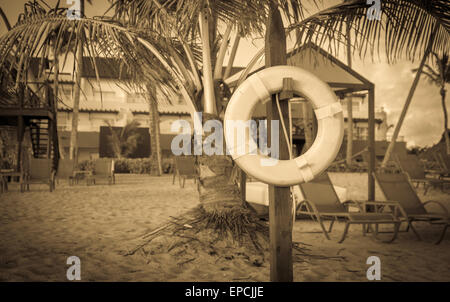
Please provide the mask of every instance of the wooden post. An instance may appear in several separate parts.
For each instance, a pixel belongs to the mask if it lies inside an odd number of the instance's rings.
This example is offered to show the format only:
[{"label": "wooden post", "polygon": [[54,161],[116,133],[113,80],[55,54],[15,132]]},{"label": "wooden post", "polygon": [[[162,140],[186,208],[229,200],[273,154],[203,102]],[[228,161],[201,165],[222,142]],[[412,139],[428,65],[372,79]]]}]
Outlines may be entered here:
[{"label": "wooden post", "polygon": [[375,101],[374,88],[373,86],[369,89],[368,106],[368,149],[369,153],[368,174],[368,201],[375,201],[375,180],[373,174],[375,171]]},{"label": "wooden post", "polygon": [[[269,222],[270,244],[270,277],[271,281],[280,282],[293,282],[292,252],[292,228],[293,224],[292,215],[292,201],[290,197],[290,187],[285,187],[269,186]],[[286,50],[286,39],[283,25],[280,13],[275,5],[271,2],[269,16],[266,26],[265,49],[265,66],[287,65]],[[272,102],[267,102],[268,140],[270,144],[270,126],[271,120],[279,120],[284,117],[279,117],[277,106],[275,100],[275,96],[272,96]],[[281,129],[281,123],[280,121],[279,144],[279,159],[289,159],[289,153],[285,139]],[[287,112],[288,108],[288,101],[284,99],[287,95],[282,95],[280,101],[281,112]],[[285,125],[289,125],[289,121],[285,117]],[[283,81],[287,84],[290,81]]]}]

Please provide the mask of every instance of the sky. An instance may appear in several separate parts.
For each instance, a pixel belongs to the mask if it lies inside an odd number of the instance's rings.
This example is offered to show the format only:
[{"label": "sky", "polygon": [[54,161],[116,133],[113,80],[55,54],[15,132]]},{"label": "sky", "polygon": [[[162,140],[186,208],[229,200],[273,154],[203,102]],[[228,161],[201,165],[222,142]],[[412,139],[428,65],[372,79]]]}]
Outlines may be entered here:
[{"label": "sky", "polygon": [[[414,62],[400,60],[393,64],[388,64],[382,49],[380,57],[373,60],[368,56],[364,61],[357,57],[353,57],[353,69],[375,84],[375,99],[377,108],[383,107],[388,114],[388,124],[396,124],[414,78],[413,69],[419,66],[419,58]],[[430,83],[422,76],[413,98],[399,135],[404,137],[409,147],[414,146],[424,147],[433,145],[440,140],[444,127],[444,121],[439,88]],[[252,57],[263,45],[263,39],[248,39],[240,42],[235,64],[237,66],[246,66]],[[26,0],[0,0],[0,4],[12,26],[16,23],[19,13],[23,11]],[[109,6],[107,0],[94,0],[92,5],[86,3],[86,15],[89,17],[102,15]],[[319,7],[324,8],[337,4],[342,1],[334,0],[323,0]],[[0,21],[0,35],[5,33],[6,29],[2,21]],[[338,57],[341,61],[346,62],[345,53],[342,52]],[[45,0],[51,6],[55,4],[57,0]],[[315,8],[306,5],[310,13],[314,13]],[[66,5],[70,0],[61,0],[61,6]],[[446,105],[450,108],[450,102],[447,97]],[[227,60],[226,56],[225,65]]]}]

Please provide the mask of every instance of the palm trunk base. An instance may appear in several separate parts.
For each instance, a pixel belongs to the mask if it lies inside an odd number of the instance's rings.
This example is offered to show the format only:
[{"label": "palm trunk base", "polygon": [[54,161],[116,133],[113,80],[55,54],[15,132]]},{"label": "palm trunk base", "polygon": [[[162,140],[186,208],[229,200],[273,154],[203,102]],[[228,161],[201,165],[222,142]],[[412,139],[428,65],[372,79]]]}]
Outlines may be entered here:
[{"label": "palm trunk base", "polygon": [[258,267],[266,263],[269,258],[269,235],[267,222],[261,221],[253,211],[242,207],[229,209],[222,211],[216,210],[207,212],[201,205],[180,216],[173,219],[168,223],[143,236],[140,244],[126,255],[132,255],[137,254],[145,257],[148,263],[157,262],[159,258],[170,256],[179,268],[188,263],[203,262],[216,264],[219,260],[226,262],[230,260],[237,259],[248,265]]}]

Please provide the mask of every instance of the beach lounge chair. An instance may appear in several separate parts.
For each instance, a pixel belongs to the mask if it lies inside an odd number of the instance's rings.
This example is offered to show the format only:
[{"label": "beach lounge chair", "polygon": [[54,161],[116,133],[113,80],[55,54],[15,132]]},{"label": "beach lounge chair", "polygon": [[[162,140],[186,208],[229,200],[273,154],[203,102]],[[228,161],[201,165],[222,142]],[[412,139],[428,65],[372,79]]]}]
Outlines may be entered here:
[{"label": "beach lounge chair", "polygon": [[50,192],[54,191],[53,190],[54,178],[54,171],[52,171],[51,159],[32,158],[22,165],[20,180],[20,191],[29,190],[29,184],[48,184]]},{"label": "beach lounge chair", "polygon": [[423,194],[426,194],[430,186],[434,187],[439,186],[443,189],[445,184],[449,182],[443,179],[435,178],[427,178],[424,168],[421,165],[417,156],[412,154],[408,154],[407,156],[401,157],[394,155],[394,157],[402,171],[402,172],[407,173],[412,182],[416,184],[417,188],[422,183],[425,190]]},{"label": "beach lounge chair", "polygon": [[[365,225],[393,224],[394,228],[391,238],[381,241],[389,243],[396,239],[399,227],[401,222],[395,213],[397,209],[397,204],[393,203],[389,204],[394,208],[392,213],[367,213],[366,209],[368,205],[374,206],[380,203],[376,202],[357,202],[349,201],[345,203],[341,203],[329,178],[327,173],[323,173],[308,183],[299,184],[304,200],[299,202],[296,210],[296,214],[305,214],[316,220],[319,224],[326,238],[330,239],[329,234],[332,230],[333,225],[335,221],[340,219],[345,221],[345,228],[339,243],[345,240],[350,224],[359,224],[363,225],[363,233],[365,236]],[[347,208],[349,204],[355,205],[359,210],[359,212],[349,212]],[[325,219],[332,219],[328,231],[325,228],[323,221]],[[372,232],[375,238],[379,239],[377,232]]]},{"label": "beach lounge chair", "polygon": [[179,182],[181,188],[184,188],[186,178],[193,178],[195,184],[197,181],[198,175],[197,170],[195,166],[195,158],[192,156],[176,156],[174,159],[174,167],[173,184],[174,184],[176,176],[178,176]]},{"label": "beach lounge chair", "polygon": [[[402,212],[405,217],[408,224],[406,231],[408,231],[410,227],[420,241],[421,237],[415,228],[412,223],[416,221],[424,221],[436,224],[443,224],[444,227],[440,236],[436,243],[439,244],[444,237],[448,224],[450,218],[448,210],[442,203],[432,200],[422,203],[409,179],[407,174],[403,173],[395,174],[379,173],[375,173],[375,178],[385,197],[389,201],[398,202],[402,208]],[[427,211],[425,206],[429,204],[435,204],[443,211],[440,213],[432,213]]]},{"label": "beach lounge chair", "polygon": [[441,172],[441,176],[447,176],[447,178],[450,174],[450,156],[446,155],[448,154],[443,154],[440,152],[434,152],[433,155],[438,163],[440,167]]},{"label": "beach lounge chair", "polygon": [[[55,181],[57,184],[59,180],[63,179],[67,179],[70,186],[71,184],[72,186],[74,179],[73,175],[74,169],[74,161],[70,159],[59,159],[58,166],[55,177]],[[55,183],[54,186],[55,188]]]},{"label": "beach lounge chair", "polygon": [[115,184],[114,166],[114,162],[112,159],[106,158],[100,158],[102,159],[97,159],[94,161],[94,165],[92,173],[86,175],[86,178],[87,184],[95,184],[97,180],[102,179],[106,179],[109,185],[114,184]]}]

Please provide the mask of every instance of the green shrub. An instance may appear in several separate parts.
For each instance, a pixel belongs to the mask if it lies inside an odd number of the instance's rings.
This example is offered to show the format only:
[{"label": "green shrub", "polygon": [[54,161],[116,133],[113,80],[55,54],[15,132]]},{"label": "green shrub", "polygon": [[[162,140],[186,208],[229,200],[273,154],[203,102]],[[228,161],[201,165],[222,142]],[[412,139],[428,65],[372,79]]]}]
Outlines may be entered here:
[{"label": "green shrub", "polygon": [[115,159],[114,164],[114,169],[115,173],[130,173],[129,167],[127,161],[127,159]]},{"label": "green shrub", "polygon": [[173,168],[173,158],[171,157],[166,157],[168,158],[163,158],[162,163],[162,167],[163,173],[171,173]]},{"label": "green shrub", "polygon": [[[149,158],[122,158],[120,159],[114,159],[114,169],[115,173],[123,173],[144,174],[148,174],[151,172],[152,164],[152,160]],[[93,171],[93,160],[85,160],[78,163],[77,168],[78,170],[87,171]],[[172,158],[166,157],[162,159],[162,165],[163,173],[170,173],[172,170],[173,162]]]},{"label": "green shrub", "polygon": [[79,162],[77,165],[77,170],[86,171],[93,171],[94,167],[94,165],[93,160],[86,160]]}]

